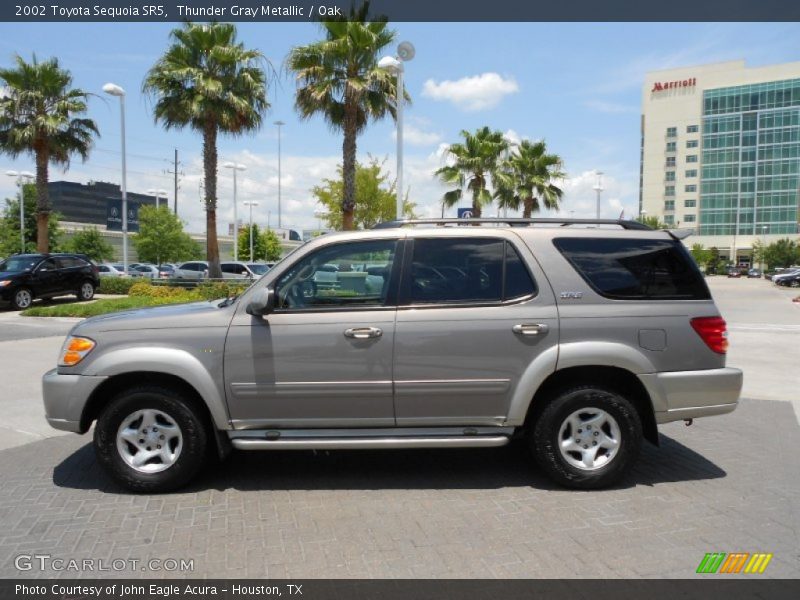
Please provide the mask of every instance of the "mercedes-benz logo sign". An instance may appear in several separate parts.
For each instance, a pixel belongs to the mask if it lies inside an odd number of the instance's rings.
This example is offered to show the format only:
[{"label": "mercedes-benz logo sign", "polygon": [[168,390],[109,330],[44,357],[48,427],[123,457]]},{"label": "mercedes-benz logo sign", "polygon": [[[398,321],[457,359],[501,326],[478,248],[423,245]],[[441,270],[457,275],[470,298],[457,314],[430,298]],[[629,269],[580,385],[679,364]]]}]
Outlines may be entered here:
[{"label": "mercedes-benz logo sign", "polygon": [[117,207],[112,207],[110,211],[111,215],[113,218],[117,218],[119,215],[119,209],[115,208]]}]

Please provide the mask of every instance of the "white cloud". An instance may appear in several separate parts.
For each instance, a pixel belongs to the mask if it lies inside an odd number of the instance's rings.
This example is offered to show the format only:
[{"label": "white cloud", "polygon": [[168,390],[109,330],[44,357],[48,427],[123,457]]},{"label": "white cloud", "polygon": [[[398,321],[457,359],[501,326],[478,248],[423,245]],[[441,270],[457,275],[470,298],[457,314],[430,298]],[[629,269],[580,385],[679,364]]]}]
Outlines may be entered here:
[{"label": "white cloud", "polygon": [[519,92],[519,86],[513,78],[505,78],[496,72],[488,72],[476,76],[466,77],[454,81],[446,80],[440,82],[430,79],[424,83],[422,95],[437,101],[447,101],[466,111],[477,111],[492,108],[498,104],[505,96]]},{"label": "white cloud", "polygon": [[519,145],[523,139],[528,139],[525,137],[521,136],[513,129],[508,129],[503,135],[504,139],[510,143],[514,145]]},{"label": "white cloud", "polygon": [[[418,146],[429,146],[437,144],[441,142],[442,138],[441,134],[423,129],[410,124],[404,126],[403,131],[403,139],[406,144]],[[392,138],[396,140],[396,130],[392,132]]]}]

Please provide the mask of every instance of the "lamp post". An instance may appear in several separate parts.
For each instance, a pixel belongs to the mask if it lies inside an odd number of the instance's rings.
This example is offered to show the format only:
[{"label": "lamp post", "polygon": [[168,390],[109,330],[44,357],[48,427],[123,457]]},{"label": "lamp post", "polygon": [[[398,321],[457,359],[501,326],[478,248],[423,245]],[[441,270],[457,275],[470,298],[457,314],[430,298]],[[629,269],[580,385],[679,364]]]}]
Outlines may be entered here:
[{"label": "lamp post", "polygon": [[[254,254],[253,231],[253,206],[258,206],[260,202],[256,201],[244,201],[243,204],[249,207],[249,242],[250,262],[254,262]],[[237,246],[238,244],[238,238],[237,240]]]},{"label": "lamp post", "polygon": [[601,213],[601,193],[604,189],[602,185],[602,178],[603,172],[598,170],[599,171],[595,171],[597,178],[596,184],[592,187],[596,192],[597,197],[596,204],[596,217],[599,221]]},{"label": "lamp post", "polygon": [[396,124],[397,158],[396,205],[396,219],[401,220],[403,213],[403,116],[404,94],[404,63],[413,59],[415,55],[414,46],[409,42],[402,42],[397,49],[397,56],[382,57],[378,63],[379,68],[396,75],[397,79],[396,86]]},{"label": "lamp post", "polygon": [[278,228],[282,228],[281,209],[281,199],[282,177],[282,173],[281,160],[282,156],[281,149],[281,127],[286,123],[280,120],[279,120],[274,122],[278,130]]},{"label": "lamp post", "polygon": [[17,178],[17,185],[19,188],[20,224],[21,248],[21,253],[25,254],[25,241],[24,208],[24,192],[23,185],[26,180],[30,181],[34,178],[34,174],[27,171],[16,172],[18,171],[8,170],[5,175]]},{"label": "lamp post", "polygon": [[237,189],[237,171],[245,171],[247,167],[241,164],[231,162],[224,163],[224,168],[232,169],[233,173],[233,201],[234,233],[234,242],[233,246],[234,250],[234,260],[238,262],[238,234]]},{"label": "lamp post", "polygon": [[126,167],[126,151],[125,128],[125,99],[126,91],[121,87],[112,83],[107,83],[102,88],[105,93],[120,98],[121,138],[122,174],[121,181],[122,217],[123,253],[123,273],[128,275],[128,233],[127,212]]},{"label": "lamp post", "polygon": [[764,224],[762,227],[762,242],[761,257],[761,261],[760,261],[762,270],[763,272],[765,263],[764,260],[764,250],[766,246],[766,237],[769,226]]},{"label": "lamp post", "polygon": [[156,200],[156,208],[158,209],[160,206],[160,198],[163,197],[167,201],[167,191],[162,189],[149,189],[146,194],[150,195],[155,196]]}]

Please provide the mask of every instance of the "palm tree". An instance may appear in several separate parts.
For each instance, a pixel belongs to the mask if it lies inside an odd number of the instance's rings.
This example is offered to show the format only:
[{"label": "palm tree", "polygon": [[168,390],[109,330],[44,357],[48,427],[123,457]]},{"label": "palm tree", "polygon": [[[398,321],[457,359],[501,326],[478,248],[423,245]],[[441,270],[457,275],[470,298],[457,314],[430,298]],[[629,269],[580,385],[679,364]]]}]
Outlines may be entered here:
[{"label": "palm tree", "polygon": [[267,100],[267,75],[262,65],[268,63],[260,51],[246,48],[237,39],[236,26],[225,23],[197,24],[187,23],[171,32],[171,45],[146,75],[142,91],[155,99],[154,119],[168,129],[189,127],[202,133],[205,201],[207,217],[207,256],[210,277],[221,278],[216,216],[217,202],[217,137],[220,132],[236,136],[256,130],[261,126],[263,115],[270,106]]},{"label": "palm tree", "polygon": [[480,218],[483,206],[492,203],[492,194],[488,188],[489,176],[494,179],[503,156],[509,148],[509,143],[501,131],[492,131],[486,126],[479,129],[473,134],[464,130],[460,131],[465,142],[449,145],[446,155],[453,163],[438,169],[435,173],[444,183],[457,186],[443,195],[443,204],[450,207],[458,203],[467,192],[472,194],[472,218]]},{"label": "palm tree", "polygon": [[377,66],[379,55],[395,38],[396,32],[389,29],[386,20],[367,21],[370,3],[366,1],[357,9],[352,7],[348,16],[321,23],[326,39],[292,49],[287,58],[287,68],[295,73],[297,84],[295,107],[302,118],[307,119],[320,112],[333,130],[343,132],[343,176],[342,219],[343,229],[351,231],[354,227],[356,155],[358,134],[363,131],[369,121],[383,118],[388,113],[395,117],[396,78]]},{"label": "palm tree", "polygon": [[565,178],[565,173],[561,170],[562,162],[558,155],[548,154],[545,141],[532,142],[524,139],[504,162],[496,175],[496,188],[495,195],[498,199],[500,206],[517,210],[522,206],[523,218],[530,218],[532,214],[540,211],[542,207],[555,210],[559,209],[559,203],[564,191],[553,182]]},{"label": "palm tree", "polygon": [[48,187],[49,164],[68,166],[73,155],[78,155],[84,162],[88,157],[94,136],[99,134],[96,124],[92,120],[79,116],[86,113],[89,93],[77,88],[72,88],[72,77],[69,71],[61,68],[57,59],[53,58],[39,63],[34,55],[30,63],[18,55],[15,58],[15,67],[0,69],[0,80],[5,81],[5,93],[0,98],[0,150],[14,157],[27,153],[34,157],[36,166],[37,220],[37,250],[43,253],[50,252],[48,226],[51,209]]}]

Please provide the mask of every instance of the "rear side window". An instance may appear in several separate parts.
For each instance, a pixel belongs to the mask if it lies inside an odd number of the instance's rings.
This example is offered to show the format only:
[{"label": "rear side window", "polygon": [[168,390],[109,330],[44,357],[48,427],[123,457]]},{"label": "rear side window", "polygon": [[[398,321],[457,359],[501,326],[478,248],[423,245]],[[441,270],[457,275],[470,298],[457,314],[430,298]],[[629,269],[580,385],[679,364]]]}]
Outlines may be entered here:
[{"label": "rear side window", "polygon": [[408,301],[413,304],[468,303],[498,302],[535,294],[536,288],[526,268],[514,248],[502,239],[414,239],[414,248],[409,280]]},{"label": "rear side window", "polygon": [[676,241],[610,238],[557,238],[553,240],[556,247],[595,291],[607,298],[629,300],[660,300],[665,299],[702,300],[710,298],[710,294],[703,278],[690,256],[681,243]]},{"label": "rear side window", "polygon": [[63,256],[58,258],[58,262],[61,268],[74,268],[83,267],[87,264],[82,260],[76,257]]}]

